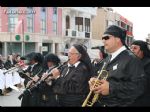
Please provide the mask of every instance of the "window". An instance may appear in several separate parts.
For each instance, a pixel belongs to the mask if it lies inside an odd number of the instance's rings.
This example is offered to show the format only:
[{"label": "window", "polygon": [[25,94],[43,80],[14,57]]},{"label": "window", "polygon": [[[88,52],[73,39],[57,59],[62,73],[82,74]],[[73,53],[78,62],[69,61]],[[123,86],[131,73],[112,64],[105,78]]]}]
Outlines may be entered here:
[{"label": "window", "polygon": [[113,21],[107,20],[106,21],[106,26],[108,27],[114,24]]},{"label": "window", "polygon": [[[33,23],[33,19],[34,21],[33,16],[34,18],[33,14],[27,14],[27,31],[32,33],[33,31],[33,25],[34,27]],[[33,10],[33,8],[31,7],[27,7],[28,12],[32,12]]]},{"label": "window", "polygon": [[126,38],[126,44],[129,46],[131,46],[131,44],[133,40],[133,38],[128,36]]},{"label": "window", "polygon": [[132,32],[132,26],[127,25],[127,31]]},{"label": "window", "polygon": [[15,27],[18,22],[18,18],[16,17],[9,17],[8,20],[9,18],[8,23],[8,31],[10,32],[14,32],[15,31]]},{"label": "window", "polygon": [[41,9],[41,24],[40,22],[41,26],[41,33],[45,34],[46,32],[46,9],[47,8],[43,7]]},{"label": "window", "polygon": [[75,21],[76,29],[77,30],[82,32],[83,30],[83,18],[81,17],[75,17]]},{"label": "window", "polygon": [[118,20],[115,21],[117,26],[120,26],[120,21],[116,21]]},{"label": "window", "polygon": [[70,29],[70,18],[67,14],[66,19],[66,29]]},{"label": "window", "polygon": [[[10,32],[14,32],[15,31],[15,27],[18,22],[18,15],[16,14],[9,14],[8,17],[8,31]],[[9,7],[8,10],[15,11],[17,11],[17,8],[15,7]]]},{"label": "window", "polygon": [[133,29],[134,28],[130,26],[130,31],[131,33]]},{"label": "window", "polygon": [[85,32],[90,32],[90,19],[89,18],[85,18]]},{"label": "window", "polygon": [[123,22],[121,22],[121,27],[125,29],[126,29],[126,24]]},{"label": "window", "polygon": [[53,24],[53,32],[57,34],[57,7],[53,7],[53,20],[52,18]]},{"label": "window", "polygon": [[53,7],[53,15],[57,15],[57,7]]},{"label": "window", "polygon": [[127,31],[130,31],[130,27],[131,26],[127,25]]}]

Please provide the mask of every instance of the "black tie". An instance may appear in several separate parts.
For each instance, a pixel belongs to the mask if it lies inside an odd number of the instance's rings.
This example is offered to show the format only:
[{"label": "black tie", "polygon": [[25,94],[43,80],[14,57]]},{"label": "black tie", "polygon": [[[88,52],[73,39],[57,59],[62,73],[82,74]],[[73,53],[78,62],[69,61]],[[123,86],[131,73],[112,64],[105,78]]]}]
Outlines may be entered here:
[{"label": "black tie", "polygon": [[111,54],[109,57],[110,61],[112,57],[112,56]]},{"label": "black tie", "polygon": [[64,76],[64,77],[68,75],[75,67],[76,66],[72,65],[70,66],[69,66],[67,71],[65,75]]},{"label": "black tie", "polygon": [[68,67],[71,69],[75,67],[76,66],[72,65]]},{"label": "black tie", "polygon": [[76,67],[73,65],[72,64],[69,68],[69,73],[68,74]]},{"label": "black tie", "polygon": [[111,61],[112,55],[110,55],[112,54],[108,55],[108,63]]}]

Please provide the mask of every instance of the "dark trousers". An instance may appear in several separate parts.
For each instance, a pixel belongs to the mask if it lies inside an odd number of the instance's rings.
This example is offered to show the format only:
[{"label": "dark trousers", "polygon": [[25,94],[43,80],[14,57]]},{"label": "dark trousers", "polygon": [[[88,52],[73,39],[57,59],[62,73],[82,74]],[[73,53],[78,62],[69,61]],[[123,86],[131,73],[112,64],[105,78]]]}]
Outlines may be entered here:
[{"label": "dark trousers", "polygon": [[133,104],[130,105],[133,107],[150,107],[150,93],[148,94],[149,93],[145,94],[137,99],[135,101]]},{"label": "dark trousers", "polygon": [[44,95],[46,94],[41,94],[40,97],[39,106],[46,107],[58,107],[59,106],[57,102],[56,96],[53,94],[48,94]]},{"label": "dark trousers", "polygon": [[24,94],[24,95],[22,99],[21,106],[24,107],[28,107],[32,106],[30,107],[35,106],[39,106],[39,93],[36,91],[32,92],[30,95],[30,93],[28,94]]},{"label": "dark trousers", "polygon": [[3,95],[2,90],[1,88],[0,91],[0,95]]},{"label": "dark trousers", "polygon": [[83,102],[85,98],[85,95],[69,95],[65,94],[67,95],[58,95],[58,99],[57,99],[59,106],[64,107],[81,107]]}]

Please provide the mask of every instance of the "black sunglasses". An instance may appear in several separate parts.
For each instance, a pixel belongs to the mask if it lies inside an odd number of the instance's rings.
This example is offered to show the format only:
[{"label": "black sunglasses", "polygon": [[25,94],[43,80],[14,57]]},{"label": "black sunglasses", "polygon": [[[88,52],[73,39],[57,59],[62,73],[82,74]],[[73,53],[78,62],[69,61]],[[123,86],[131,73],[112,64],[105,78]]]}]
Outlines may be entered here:
[{"label": "black sunglasses", "polygon": [[103,39],[101,40],[106,40],[110,39],[110,36],[106,36],[101,38]]}]

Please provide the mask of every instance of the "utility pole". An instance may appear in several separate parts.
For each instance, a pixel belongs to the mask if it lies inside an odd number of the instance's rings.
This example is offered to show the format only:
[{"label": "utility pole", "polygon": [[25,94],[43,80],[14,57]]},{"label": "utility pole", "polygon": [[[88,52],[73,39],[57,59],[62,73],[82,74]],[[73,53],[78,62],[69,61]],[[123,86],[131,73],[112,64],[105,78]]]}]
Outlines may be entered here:
[{"label": "utility pole", "polygon": [[22,56],[26,55],[25,54],[25,49],[24,36],[24,20],[22,18]]}]

